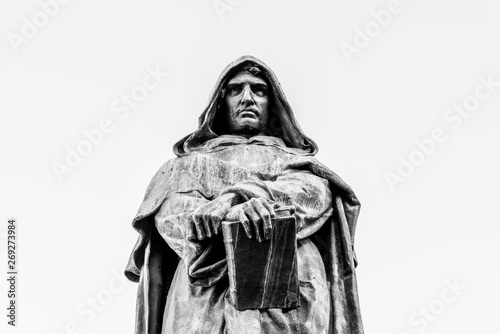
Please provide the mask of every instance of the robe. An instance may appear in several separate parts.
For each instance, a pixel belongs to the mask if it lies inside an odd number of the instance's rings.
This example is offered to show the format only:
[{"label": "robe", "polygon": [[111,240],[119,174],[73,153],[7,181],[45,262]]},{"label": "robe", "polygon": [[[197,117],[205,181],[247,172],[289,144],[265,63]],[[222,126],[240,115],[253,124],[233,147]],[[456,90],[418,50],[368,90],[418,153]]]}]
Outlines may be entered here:
[{"label": "robe", "polygon": [[[141,235],[130,259],[126,272],[127,277],[140,283],[138,296],[136,333],[240,333],[323,333],[346,334],[363,333],[360,316],[354,267],[356,261],[353,248],[354,228],[360,205],[349,187],[337,176],[304,150],[287,147],[281,139],[268,136],[258,136],[248,139],[239,136],[223,135],[207,141],[195,152],[171,160],[164,165],[153,179],[134,223]],[[298,249],[299,307],[295,309],[274,309],[237,311],[228,299],[227,267],[221,235],[198,242],[187,222],[187,215],[200,206],[225,193],[235,193],[247,200],[254,197],[262,197],[280,206],[295,206],[296,213]]]}]

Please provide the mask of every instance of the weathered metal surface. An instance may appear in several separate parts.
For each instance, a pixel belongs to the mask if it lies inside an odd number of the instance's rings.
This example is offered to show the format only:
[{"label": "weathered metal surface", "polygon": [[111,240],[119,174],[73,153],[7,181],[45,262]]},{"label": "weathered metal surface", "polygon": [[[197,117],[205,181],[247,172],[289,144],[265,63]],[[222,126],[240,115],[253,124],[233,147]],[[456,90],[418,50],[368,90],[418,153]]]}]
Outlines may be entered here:
[{"label": "weathered metal surface", "polygon": [[[358,298],[355,268],[357,262],[353,247],[359,202],[350,187],[336,174],[316,160],[317,145],[301,131],[274,73],[262,61],[250,56],[244,56],[232,63],[224,70],[215,86],[207,107],[200,117],[198,130],[180,140],[173,148],[178,157],[164,164],[153,178],[133,223],[140,235],[131,255],[125,274],[131,280],[139,283],[137,305],[136,334],[197,333],[310,333],[363,334]],[[287,302],[278,307],[237,310],[230,296],[228,266],[220,225],[222,221],[239,221],[239,228],[244,230],[243,240],[254,243],[269,243],[271,252],[254,250],[255,264],[267,263],[269,268],[277,268],[295,256],[285,248],[294,243],[268,239],[280,235],[269,232],[275,207],[295,206],[296,234],[296,265],[298,288],[295,308],[289,308]],[[255,280],[262,288],[262,295],[268,306],[285,295],[272,287],[272,283],[283,282],[281,276],[294,272],[293,263],[290,269],[276,270]],[[254,263],[249,262],[241,267],[247,278],[253,278]],[[293,283],[287,284],[287,296],[292,300]],[[250,282],[242,280],[243,287]]]}]

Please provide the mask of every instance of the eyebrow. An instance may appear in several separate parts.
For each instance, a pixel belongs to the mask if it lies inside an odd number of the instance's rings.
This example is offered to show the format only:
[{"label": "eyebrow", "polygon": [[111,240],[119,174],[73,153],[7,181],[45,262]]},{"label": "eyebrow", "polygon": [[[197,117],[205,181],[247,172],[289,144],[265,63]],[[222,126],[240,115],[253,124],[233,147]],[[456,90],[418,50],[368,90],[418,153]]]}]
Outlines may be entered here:
[{"label": "eyebrow", "polygon": [[263,81],[254,81],[248,80],[236,81],[232,81],[231,79],[227,85],[228,87],[236,85],[239,85],[247,83],[251,85],[261,85],[267,87],[268,85]]}]

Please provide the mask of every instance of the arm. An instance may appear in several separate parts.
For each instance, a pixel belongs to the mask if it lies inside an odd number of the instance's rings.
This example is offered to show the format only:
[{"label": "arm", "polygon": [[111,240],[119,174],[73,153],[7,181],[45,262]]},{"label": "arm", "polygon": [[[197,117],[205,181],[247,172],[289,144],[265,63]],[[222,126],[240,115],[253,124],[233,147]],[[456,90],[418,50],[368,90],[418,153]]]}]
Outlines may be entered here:
[{"label": "arm", "polygon": [[328,181],[315,175],[308,171],[298,170],[288,170],[274,181],[249,181],[240,183],[226,189],[222,193],[231,192],[239,194],[243,198],[244,203],[234,206],[226,216],[226,220],[238,220],[242,222],[250,238],[255,234],[260,241],[262,233],[266,239],[271,228],[270,221],[267,217],[271,214],[270,210],[265,210],[261,206],[252,204],[258,201],[263,202],[274,203],[279,206],[295,206],[299,239],[305,238],[315,233],[332,214],[332,195],[328,185]]},{"label": "arm", "polygon": [[[191,284],[201,286],[211,286],[221,279],[226,275],[226,264],[223,243],[216,240],[214,235],[211,236],[213,240],[199,240],[197,230],[204,229],[202,220],[210,218],[221,221],[228,210],[232,199],[237,197],[233,194],[221,196],[211,201],[196,191],[177,193],[170,196],[161,206],[155,217],[155,226],[161,236],[169,246],[184,262],[188,277]],[[210,211],[210,215],[205,213]]]},{"label": "arm", "polygon": [[182,257],[187,241],[199,241],[216,236],[220,230],[220,224],[232,206],[238,203],[240,197],[234,193],[225,193],[214,199],[210,200],[204,197],[198,191],[194,191],[187,193],[178,193],[171,196],[163,203],[155,217],[155,224],[156,228],[172,249]]}]

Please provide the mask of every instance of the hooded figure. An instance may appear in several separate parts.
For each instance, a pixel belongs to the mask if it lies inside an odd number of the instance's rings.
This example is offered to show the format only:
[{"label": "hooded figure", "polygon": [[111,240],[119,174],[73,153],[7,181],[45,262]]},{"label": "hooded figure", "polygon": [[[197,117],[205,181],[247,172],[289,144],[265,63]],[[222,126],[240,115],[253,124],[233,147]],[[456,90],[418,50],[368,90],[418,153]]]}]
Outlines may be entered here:
[{"label": "hooded figure", "polygon": [[[125,274],[130,281],[139,282],[136,316],[136,334],[195,333],[312,333],[363,334],[358,297],[355,269],[357,262],[353,247],[355,230],[360,204],[350,187],[337,175],[314,158],[318,150],[317,145],[303,133],[297,122],[275,75],[267,65],[253,56],[243,56],[227,66],[220,76],[210,97],[208,105],[200,117],[198,129],[175,144],[174,151],[177,157],[166,162],[153,177],[132,226],[139,232],[139,237],[130,257]],[[294,206],[297,229],[297,263],[299,286],[299,307],[288,309],[261,309],[238,311],[229,300],[227,264],[221,234],[208,226],[203,233],[195,223],[198,212],[209,212],[217,221],[228,220],[238,207],[248,207],[249,202],[267,207]],[[230,81],[241,72],[249,73],[266,82],[269,110],[265,128],[255,135],[244,136],[230,131],[227,97]],[[261,238],[255,227],[254,237]],[[222,198],[232,198],[228,203]]]}]

